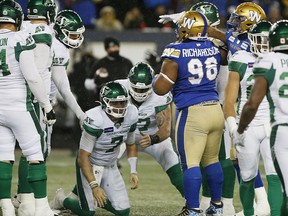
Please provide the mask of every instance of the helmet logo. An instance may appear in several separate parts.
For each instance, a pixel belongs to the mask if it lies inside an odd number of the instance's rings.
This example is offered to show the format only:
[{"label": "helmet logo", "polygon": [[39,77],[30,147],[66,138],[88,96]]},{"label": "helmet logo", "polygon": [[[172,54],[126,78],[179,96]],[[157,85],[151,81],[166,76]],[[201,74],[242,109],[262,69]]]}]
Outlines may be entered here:
[{"label": "helmet logo", "polygon": [[284,38],[280,38],[280,44],[286,44],[286,39]]},{"label": "helmet logo", "polygon": [[112,90],[109,88],[110,87],[104,86],[102,90],[101,94],[104,96],[108,94],[110,94],[108,93]]},{"label": "helmet logo", "polygon": [[211,13],[213,13],[211,9],[213,7],[210,5],[202,5],[195,10],[197,11],[204,14]]},{"label": "helmet logo", "polygon": [[258,13],[258,12],[251,10],[249,10],[249,13],[250,21],[255,22],[253,21],[259,22],[261,19],[261,17]]},{"label": "helmet logo", "polygon": [[184,28],[186,28],[191,29],[193,25],[196,21],[194,17],[194,19],[189,19],[191,18],[184,17],[183,24],[182,24]]},{"label": "helmet logo", "polygon": [[65,17],[59,17],[59,20],[58,18],[57,23],[61,26],[67,26],[69,23],[69,19],[68,19]]}]

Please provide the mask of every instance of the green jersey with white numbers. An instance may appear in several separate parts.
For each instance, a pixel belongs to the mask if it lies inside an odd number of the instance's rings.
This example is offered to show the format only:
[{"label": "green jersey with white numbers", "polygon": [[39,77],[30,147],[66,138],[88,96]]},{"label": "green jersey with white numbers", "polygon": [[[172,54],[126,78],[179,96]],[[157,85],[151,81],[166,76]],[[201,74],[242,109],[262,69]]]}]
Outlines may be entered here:
[{"label": "green jersey with white numbers", "polygon": [[21,71],[19,61],[19,57],[22,51],[34,49],[36,45],[34,40],[31,35],[26,32],[19,31],[15,32],[5,29],[0,29],[0,62],[1,60],[0,69],[0,110],[29,111],[33,109],[31,98],[31,92],[27,84]]},{"label": "green jersey with white numbers", "polygon": [[270,108],[270,119],[272,126],[278,124],[288,124],[288,55],[283,53],[277,52],[272,52],[262,56],[255,64],[253,72],[255,76],[263,76],[267,81],[269,87],[266,93]]},{"label": "green jersey with white numbers", "polygon": [[117,159],[118,153],[119,155],[120,145],[125,142],[128,136],[128,133],[135,131],[138,117],[138,112],[135,106],[130,104],[127,108],[127,113],[124,118],[120,118],[117,123],[112,122],[100,105],[89,110],[86,112],[87,116],[83,124],[83,128],[87,133],[96,138],[96,140],[93,147],[89,147],[89,149],[93,149],[90,156],[90,163],[100,166],[109,166],[114,164]]},{"label": "green jersey with white numbers", "polygon": [[[239,121],[243,107],[248,100],[254,83],[253,67],[256,60],[256,56],[249,52],[242,50],[234,53],[234,54],[229,61],[229,71],[234,71],[239,73],[240,79],[240,85],[238,95],[238,101],[236,113],[237,113],[237,120]],[[261,125],[269,122],[269,106],[266,96],[261,103],[255,116],[251,123],[248,125],[253,126]]]}]

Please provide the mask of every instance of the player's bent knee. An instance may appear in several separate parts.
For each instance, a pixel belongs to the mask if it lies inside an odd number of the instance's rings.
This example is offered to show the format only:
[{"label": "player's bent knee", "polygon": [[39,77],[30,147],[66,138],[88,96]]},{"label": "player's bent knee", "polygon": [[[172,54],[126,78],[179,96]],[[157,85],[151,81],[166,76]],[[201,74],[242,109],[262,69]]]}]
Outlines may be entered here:
[{"label": "player's bent knee", "polygon": [[203,158],[202,162],[201,160],[201,165],[204,167],[206,167],[212,164],[219,162],[218,157],[216,157],[207,159]]},{"label": "player's bent knee", "polygon": [[240,171],[241,173],[241,177],[244,182],[250,181],[251,180],[257,176],[257,170],[256,172],[248,171]]},{"label": "player's bent knee", "polygon": [[40,138],[39,136],[35,136],[34,139],[29,142],[25,143],[20,146],[23,154],[27,159],[29,161],[34,160],[38,160],[43,161],[43,154],[41,148],[40,142]]}]

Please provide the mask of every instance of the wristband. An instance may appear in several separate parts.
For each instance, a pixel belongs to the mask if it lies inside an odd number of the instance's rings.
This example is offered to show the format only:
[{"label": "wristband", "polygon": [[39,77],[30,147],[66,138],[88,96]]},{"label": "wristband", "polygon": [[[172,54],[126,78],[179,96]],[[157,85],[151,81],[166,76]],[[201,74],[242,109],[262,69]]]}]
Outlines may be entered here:
[{"label": "wristband", "polygon": [[151,145],[158,143],[159,143],[160,139],[160,137],[156,134],[152,135],[149,135],[151,141]]},{"label": "wristband", "polygon": [[91,189],[92,190],[97,187],[99,187],[99,186],[96,180],[92,181],[89,183],[89,185]]},{"label": "wristband", "polygon": [[137,162],[138,158],[136,157],[130,157],[129,156],[128,161],[130,165],[130,173],[137,173]]}]

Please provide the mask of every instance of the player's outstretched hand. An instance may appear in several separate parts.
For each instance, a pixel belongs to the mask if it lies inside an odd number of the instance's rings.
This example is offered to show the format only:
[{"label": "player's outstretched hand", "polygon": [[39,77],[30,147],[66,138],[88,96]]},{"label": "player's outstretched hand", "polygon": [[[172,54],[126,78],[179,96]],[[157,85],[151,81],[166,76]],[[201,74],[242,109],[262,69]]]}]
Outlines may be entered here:
[{"label": "player's outstretched hand", "polygon": [[180,19],[184,12],[180,12],[180,13],[171,14],[161,15],[158,17],[161,18],[157,21],[160,23],[165,24],[171,21],[175,23],[177,23]]}]

